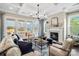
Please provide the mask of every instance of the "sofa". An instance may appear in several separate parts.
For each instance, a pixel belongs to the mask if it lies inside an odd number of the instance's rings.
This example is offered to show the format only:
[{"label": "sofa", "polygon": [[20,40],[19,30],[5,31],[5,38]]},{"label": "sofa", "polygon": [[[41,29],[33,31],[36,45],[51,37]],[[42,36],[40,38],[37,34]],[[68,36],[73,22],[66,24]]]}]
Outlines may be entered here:
[{"label": "sofa", "polygon": [[[27,42],[25,45],[23,42],[20,42],[19,45],[21,46],[16,45],[13,40],[15,40],[11,37],[13,36],[8,35],[10,36],[5,36],[2,40],[0,44],[0,56],[40,56],[41,55],[40,52],[33,50],[35,51],[31,51],[24,53],[21,52],[24,51],[19,48],[19,47],[29,46],[27,47],[21,49],[28,50],[28,47],[32,48],[30,47],[33,46],[29,43],[31,45],[28,46]],[[30,48],[30,50],[31,50],[31,49]]]}]

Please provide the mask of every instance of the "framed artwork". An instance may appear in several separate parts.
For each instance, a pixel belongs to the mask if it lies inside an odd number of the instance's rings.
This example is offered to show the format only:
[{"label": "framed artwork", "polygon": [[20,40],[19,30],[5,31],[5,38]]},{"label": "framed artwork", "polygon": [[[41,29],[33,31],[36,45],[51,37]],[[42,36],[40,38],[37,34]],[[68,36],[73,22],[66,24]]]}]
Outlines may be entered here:
[{"label": "framed artwork", "polygon": [[51,26],[56,27],[58,27],[59,26],[58,17],[54,17],[52,18],[51,19]]}]

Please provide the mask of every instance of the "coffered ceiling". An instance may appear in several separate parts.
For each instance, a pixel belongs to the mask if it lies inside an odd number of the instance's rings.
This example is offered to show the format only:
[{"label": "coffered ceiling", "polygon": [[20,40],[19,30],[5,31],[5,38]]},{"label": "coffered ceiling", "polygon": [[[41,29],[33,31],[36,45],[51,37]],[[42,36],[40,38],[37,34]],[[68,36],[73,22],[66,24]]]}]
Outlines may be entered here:
[{"label": "coffered ceiling", "polygon": [[[0,3],[0,11],[12,13],[26,16],[31,16],[36,17],[36,15],[38,8],[37,10],[38,6],[37,8],[37,3]],[[45,16],[49,16],[55,13],[63,11],[66,12],[77,10],[79,10],[78,6],[79,8],[79,3],[39,3],[39,13],[40,17],[43,17],[45,14]]]}]

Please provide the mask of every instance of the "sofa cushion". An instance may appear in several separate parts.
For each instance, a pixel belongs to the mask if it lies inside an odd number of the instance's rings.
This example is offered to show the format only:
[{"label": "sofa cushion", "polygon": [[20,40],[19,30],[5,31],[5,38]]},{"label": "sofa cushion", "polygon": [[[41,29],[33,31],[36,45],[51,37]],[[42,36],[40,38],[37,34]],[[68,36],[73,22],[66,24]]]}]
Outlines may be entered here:
[{"label": "sofa cushion", "polygon": [[57,44],[52,44],[52,46],[62,48],[64,46]]}]

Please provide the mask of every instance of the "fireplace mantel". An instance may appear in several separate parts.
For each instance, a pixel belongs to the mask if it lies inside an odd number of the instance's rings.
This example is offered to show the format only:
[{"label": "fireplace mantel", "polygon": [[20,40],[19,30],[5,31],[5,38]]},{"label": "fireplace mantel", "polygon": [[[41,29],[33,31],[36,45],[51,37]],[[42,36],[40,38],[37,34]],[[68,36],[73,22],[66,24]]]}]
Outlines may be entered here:
[{"label": "fireplace mantel", "polygon": [[50,31],[54,31],[58,32],[63,30],[63,28],[59,27],[58,28],[54,27],[54,28],[48,30]]}]

